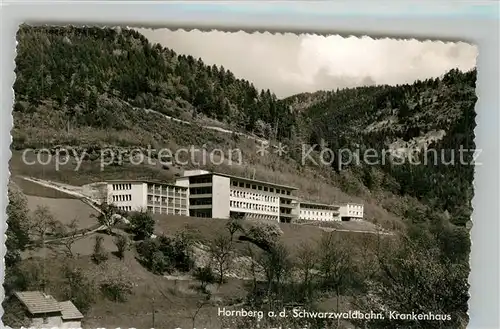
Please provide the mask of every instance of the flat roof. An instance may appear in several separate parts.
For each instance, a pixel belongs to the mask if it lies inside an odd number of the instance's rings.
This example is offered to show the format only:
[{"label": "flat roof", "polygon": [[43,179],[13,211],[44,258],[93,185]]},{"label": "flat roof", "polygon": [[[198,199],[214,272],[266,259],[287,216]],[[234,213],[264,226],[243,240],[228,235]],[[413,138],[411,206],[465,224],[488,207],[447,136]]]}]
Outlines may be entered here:
[{"label": "flat roof", "polygon": [[341,205],[332,204],[328,204],[311,201],[301,200],[299,202],[299,207],[301,203],[302,204],[314,206],[318,206],[332,208],[339,208],[340,206]]},{"label": "flat roof", "polygon": [[157,184],[165,185],[183,188],[188,188],[186,187],[177,185],[173,182],[167,182],[156,180],[158,181],[152,180],[138,180],[128,179],[125,179],[121,180],[110,180],[103,182],[98,182],[93,184],[106,183],[138,183]]},{"label": "flat roof", "polygon": [[190,177],[209,176],[213,176],[213,175],[230,178],[231,179],[241,180],[246,182],[250,182],[262,185],[266,185],[276,187],[278,187],[291,190],[299,190],[297,189],[299,188],[290,186],[278,184],[270,182],[252,179],[239,176],[232,175],[216,172],[207,172],[209,173],[198,174],[200,175],[184,176],[181,177]]},{"label": "flat roof", "polygon": [[361,203],[345,202],[341,204],[344,205],[354,205],[363,206],[365,205]]}]

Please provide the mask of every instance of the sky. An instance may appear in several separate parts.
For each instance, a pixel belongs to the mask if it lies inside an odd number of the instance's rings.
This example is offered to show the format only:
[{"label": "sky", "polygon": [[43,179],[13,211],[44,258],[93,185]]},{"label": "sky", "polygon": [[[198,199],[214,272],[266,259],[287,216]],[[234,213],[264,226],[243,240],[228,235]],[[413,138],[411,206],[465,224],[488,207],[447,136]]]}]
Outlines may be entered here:
[{"label": "sky", "polygon": [[466,71],[476,66],[477,47],[466,43],[446,43],[435,41],[427,41],[387,39],[378,39],[351,37],[311,35],[256,33],[251,34],[243,32],[232,33],[216,31],[211,32],[189,31],[179,31],[139,29],[152,43],[159,43],[181,54],[191,55],[196,58],[201,57],[205,64],[222,66],[232,71],[236,77],[247,79],[259,89],[269,89],[281,98],[299,93],[376,84],[402,84],[439,76],[454,68]]}]

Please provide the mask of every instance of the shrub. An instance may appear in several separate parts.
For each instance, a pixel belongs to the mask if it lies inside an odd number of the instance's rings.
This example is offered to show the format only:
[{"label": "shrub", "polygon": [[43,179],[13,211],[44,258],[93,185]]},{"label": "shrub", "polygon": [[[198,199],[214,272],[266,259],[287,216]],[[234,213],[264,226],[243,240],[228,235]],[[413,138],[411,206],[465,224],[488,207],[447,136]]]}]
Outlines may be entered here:
[{"label": "shrub", "polygon": [[150,237],[153,233],[155,224],[154,220],[149,213],[145,212],[136,212],[131,215],[129,219],[130,221],[131,229],[134,235],[136,240],[143,240]]},{"label": "shrub", "polygon": [[105,251],[102,245],[103,237],[101,236],[96,236],[95,241],[93,253],[91,256],[92,260],[97,264],[104,262],[108,259],[108,255]]},{"label": "shrub", "polygon": [[204,293],[208,284],[211,284],[216,282],[216,277],[212,270],[209,266],[206,266],[202,267],[197,267],[193,274],[193,277],[200,282],[200,288]]},{"label": "shrub", "polygon": [[119,302],[126,302],[127,298],[132,292],[132,283],[124,279],[109,279],[105,281],[100,284],[100,288],[105,297],[112,301]]},{"label": "shrub", "polygon": [[95,301],[95,296],[94,291],[95,287],[93,283],[84,276],[82,269],[78,268],[72,268],[66,265],[63,270],[64,276],[67,283],[67,288],[64,294],[66,299],[71,300],[76,307],[83,313],[87,312]]},{"label": "shrub", "polygon": [[139,244],[138,244],[136,249],[139,254],[141,263],[149,270],[156,274],[170,273],[175,269],[185,273],[194,268],[194,261],[191,252],[192,242],[187,235],[181,233],[172,238],[164,236],[160,236],[156,239],[147,239]]},{"label": "shrub", "polygon": [[118,250],[117,253],[118,257],[121,259],[125,258],[124,257],[124,254],[128,246],[129,240],[128,242],[128,238],[124,235],[118,235],[115,239],[115,245],[116,245]]}]

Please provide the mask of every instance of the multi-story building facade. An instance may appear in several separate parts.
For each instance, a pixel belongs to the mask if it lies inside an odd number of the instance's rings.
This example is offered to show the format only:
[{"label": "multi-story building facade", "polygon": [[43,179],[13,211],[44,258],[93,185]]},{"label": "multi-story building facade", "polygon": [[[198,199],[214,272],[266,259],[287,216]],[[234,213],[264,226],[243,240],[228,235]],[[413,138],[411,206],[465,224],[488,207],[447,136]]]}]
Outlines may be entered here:
[{"label": "multi-story building facade", "polygon": [[269,220],[284,222],[292,222],[297,219],[308,221],[317,221],[362,220],[364,215],[363,204],[348,203],[341,205],[325,204],[306,201],[298,201],[296,195],[297,188],[253,179],[199,170],[184,171],[183,176],[176,179],[175,184],[150,181],[116,180],[91,184],[84,186],[85,194],[95,201],[101,199],[113,204],[123,211],[137,211],[146,210],[155,214],[181,215],[194,217],[217,218],[243,217],[251,219]]},{"label": "multi-story building facade", "polygon": [[301,201],[299,204],[299,214],[298,219],[304,221],[340,221],[340,206],[336,205],[318,203],[305,201]]},{"label": "multi-story building facade", "polygon": [[[160,182],[148,181],[115,180],[104,183],[107,202],[116,206],[121,210],[128,211],[141,211],[146,210],[155,214],[167,214],[188,216],[189,202],[189,188],[180,181],[176,184],[168,184]],[[101,182],[100,186],[104,186]]]},{"label": "multi-story building facade", "polygon": [[340,206],[340,216],[342,221],[347,221],[354,220],[356,221],[363,220],[364,216],[364,206],[363,204],[351,203],[346,203]]},{"label": "multi-story building facade", "polygon": [[298,189],[292,187],[246,178],[199,170],[185,171],[184,176],[177,181],[189,181],[189,197],[190,201],[189,212],[192,217],[228,218],[235,216],[243,216],[247,218],[288,222],[292,221],[295,215],[293,211],[296,198],[293,192]]}]

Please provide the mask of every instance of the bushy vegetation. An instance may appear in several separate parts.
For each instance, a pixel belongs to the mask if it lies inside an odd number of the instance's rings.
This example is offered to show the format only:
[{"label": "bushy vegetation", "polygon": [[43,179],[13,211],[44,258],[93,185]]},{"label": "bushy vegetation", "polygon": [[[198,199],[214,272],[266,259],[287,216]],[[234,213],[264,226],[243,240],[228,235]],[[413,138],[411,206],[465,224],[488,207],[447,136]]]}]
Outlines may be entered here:
[{"label": "bushy vegetation", "polygon": [[206,292],[206,288],[208,284],[211,284],[216,282],[217,280],[216,276],[213,271],[211,267],[207,266],[202,266],[204,267],[197,267],[193,273],[193,277],[200,282],[200,288],[202,292]]},{"label": "bushy vegetation", "polygon": [[83,313],[87,313],[96,300],[95,295],[96,291],[94,283],[87,278],[83,272],[81,268],[73,267],[66,263],[63,269],[65,280],[67,284],[64,294],[64,298],[72,301],[75,306]]},{"label": "bushy vegetation", "polygon": [[133,284],[130,281],[122,279],[117,280],[115,279],[108,279],[100,284],[100,288],[105,297],[115,302],[126,302],[127,298],[132,292],[132,288]]},{"label": "bushy vegetation", "polygon": [[137,251],[139,255],[139,259],[143,265],[151,271],[156,274],[171,273],[176,270],[183,272],[188,272],[194,268],[194,262],[192,254],[193,240],[189,235],[184,232],[180,232],[173,237],[162,236],[152,239],[151,238],[140,242],[137,246]]},{"label": "bushy vegetation", "polygon": [[123,234],[119,234],[115,239],[115,244],[117,248],[117,256],[121,259],[123,259],[125,255],[125,251],[126,251],[129,245],[128,237]]},{"label": "bushy vegetation", "polygon": [[5,263],[6,267],[11,267],[16,265],[20,260],[20,252],[25,250],[30,240],[28,232],[29,223],[27,206],[27,202],[22,193],[18,190],[10,188],[8,192],[9,202],[7,206],[7,222],[8,228],[6,233],[7,237],[6,241],[6,245]]},{"label": "bushy vegetation", "polygon": [[95,237],[93,252],[91,256],[92,260],[98,265],[108,260],[109,256],[108,254],[105,250],[102,244],[103,240],[103,237],[99,235]]},{"label": "bushy vegetation", "polygon": [[136,240],[143,240],[147,238],[151,237],[154,231],[154,224],[155,224],[154,220],[149,213],[141,211],[143,212],[136,212],[132,213],[129,217],[130,224],[132,233],[134,234]]}]

